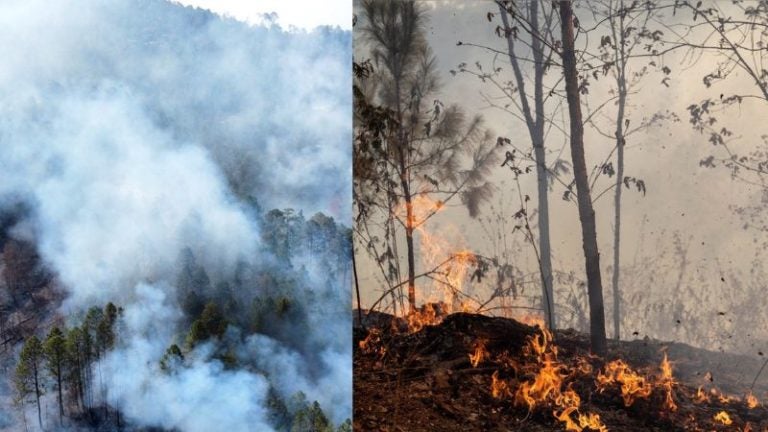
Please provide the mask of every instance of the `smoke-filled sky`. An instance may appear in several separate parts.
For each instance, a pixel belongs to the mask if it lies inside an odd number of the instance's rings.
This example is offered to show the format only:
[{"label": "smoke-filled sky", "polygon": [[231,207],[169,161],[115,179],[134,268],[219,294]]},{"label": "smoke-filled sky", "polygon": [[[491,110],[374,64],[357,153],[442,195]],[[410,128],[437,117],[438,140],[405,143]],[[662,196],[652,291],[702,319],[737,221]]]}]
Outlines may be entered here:
[{"label": "smoke-filled sky", "polygon": [[266,14],[277,14],[276,22],[285,28],[292,27],[309,30],[321,25],[339,26],[343,29],[351,30],[352,20],[352,7],[351,2],[342,0],[324,1],[325,2],[290,0],[292,1],[270,0],[252,0],[248,1],[232,0],[176,0],[181,4],[205,8],[217,13],[244,21],[259,24],[264,22]]},{"label": "smoke-filled sky", "polygon": [[[259,227],[244,202],[257,202],[261,209],[292,207],[309,215],[321,211],[348,225],[351,216],[351,125],[350,32],[334,28],[304,30],[247,24],[160,0],[69,0],[53,2],[38,0],[4,0],[0,17],[0,46],[4,59],[0,74],[0,166],[3,172],[0,195],[4,205],[24,201],[31,210],[29,219],[14,228],[14,236],[35,242],[46,266],[55,273],[66,296],[61,312],[68,315],[112,301],[125,307],[125,343],[107,356],[101,368],[111,389],[107,399],[136,424],[186,431],[270,431],[265,408],[269,375],[283,371],[268,361],[272,353],[296,380],[278,387],[278,392],[301,391],[318,401],[336,424],[351,416],[351,355],[348,314],[329,314],[326,326],[302,335],[304,345],[317,348],[310,367],[304,354],[274,339],[250,340],[238,355],[251,362],[258,352],[261,373],[224,369],[220,362],[207,360],[206,347],[197,348],[189,367],[176,374],[162,375],[156,365],[173,338],[181,317],[176,294],[180,251],[189,247],[214,281],[231,277],[239,261],[255,265],[275,259],[260,252]],[[349,298],[347,279],[339,278],[313,307],[335,310]],[[326,287],[328,275],[309,267],[301,288]],[[321,319],[318,312],[309,314],[313,323]],[[326,23],[319,15],[312,26]]]},{"label": "smoke-filled sky", "polygon": [[[682,50],[665,55],[659,62],[672,68],[667,87],[661,83],[664,74],[653,70],[630,97],[628,116],[634,126],[655,113],[668,110],[679,116],[680,122],[668,121],[628,139],[626,150],[626,175],[645,180],[647,195],[626,188],[623,195],[622,250],[624,270],[622,278],[626,316],[623,332],[681,341],[716,349],[723,347],[756,355],[755,347],[764,347],[768,338],[764,325],[750,322],[750,336],[732,337],[736,328],[728,319],[719,318],[718,310],[733,316],[762,316],[768,304],[751,300],[762,288],[761,270],[752,261],[761,259],[766,233],[745,227],[745,220],[733,211],[734,206],[761,205],[762,189],[733,179],[727,169],[702,168],[698,162],[712,154],[722,157],[723,153],[690,127],[688,105],[724,94],[754,92],[754,83],[739,72],[707,89],[701,78],[714,69],[716,57],[705,55],[691,59]],[[450,74],[461,62],[474,71],[476,60],[488,71],[494,66],[502,68],[502,80],[514,79],[507,58],[467,44],[487,45],[505,53],[506,44],[493,33],[499,23],[497,6],[493,2],[419,1],[428,12],[427,39],[436,56],[443,85],[440,99],[447,103],[458,103],[469,112],[482,114],[495,135],[508,137],[522,148],[531,147],[525,124],[499,109],[490,107],[483,95],[493,98],[501,95],[493,86],[467,74]],[[499,224],[485,220],[489,215],[494,221],[500,208],[509,228],[515,224],[511,215],[519,209],[515,182],[509,169],[498,167],[491,179],[499,189],[479,220],[471,220],[461,205],[450,207],[428,223],[427,229],[438,234],[453,226],[461,237],[451,237],[459,249],[465,245],[485,256],[495,256],[494,239],[505,230]],[[551,233],[554,269],[584,279],[584,267],[577,207],[561,198],[565,188],[556,182],[550,195]],[[738,152],[763,146],[765,106],[747,101],[720,119],[722,125],[736,131],[739,138],[735,145]],[[611,316],[610,279],[611,275],[613,224],[613,192],[608,192],[595,203],[608,323]],[[615,144],[587,126],[585,140],[588,169],[602,163]],[[377,266],[363,262],[362,285],[369,304],[378,297],[383,283]],[[608,98],[609,77],[591,81],[588,95],[583,96],[588,112]],[[519,250],[514,251],[514,265],[535,276],[534,253],[518,234]],[[548,136],[549,160],[558,157],[570,161],[570,150],[562,135],[555,130]],[[535,175],[522,177],[523,192],[533,198],[529,205],[535,207]],[[608,104],[605,118],[597,117],[603,128],[612,133],[611,120],[616,114],[615,105]],[[567,292],[585,289],[570,282],[558,281],[562,300]],[[583,1],[576,5],[575,13],[582,23],[591,22]],[[613,180],[605,178],[598,182],[593,196],[609,186]],[[356,38],[356,57],[366,58],[364,43]],[[693,315],[707,324],[701,328],[685,321]],[[525,295],[540,295],[540,288],[532,283]],[[667,23],[682,21],[680,10],[674,19],[667,13]],[[487,12],[496,13],[494,23],[488,21]],[[689,298],[677,305],[677,295]],[[401,239],[400,252],[404,254],[405,242]],[[552,78],[560,72],[553,68]],[[417,268],[417,274],[428,268]]]}]

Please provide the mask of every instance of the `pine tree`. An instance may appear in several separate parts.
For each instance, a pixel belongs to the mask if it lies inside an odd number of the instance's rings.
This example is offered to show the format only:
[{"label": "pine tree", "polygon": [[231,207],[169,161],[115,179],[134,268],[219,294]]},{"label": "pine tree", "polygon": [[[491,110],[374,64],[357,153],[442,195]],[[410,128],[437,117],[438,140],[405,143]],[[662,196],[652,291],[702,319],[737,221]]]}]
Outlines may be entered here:
[{"label": "pine tree", "polygon": [[177,344],[172,344],[166,351],[164,355],[160,361],[160,366],[162,370],[166,372],[170,372],[174,371],[176,367],[184,362],[184,357],[182,352],[180,348]]},{"label": "pine tree", "polygon": [[73,327],[67,331],[65,342],[66,369],[65,376],[67,382],[73,394],[75,401],[81,408],[85,406],[84,392],[85,388],[84,384],[85,380],[85,365],[87,364],[85,360],[85,339],[83,331],[80,327]]},{"label": "pine tree", "polygon": [[213,337],[220,338],[224,333],[228,325],[228,321],[224,317],[219,308],[214,302],[208,302],[199,318],[193,322],[186,340],[187,346],[191,349],[200,342],[207,340]]},{"label": "pine tree", "polygon": [[18,364],[16,368],[15,384],[19,395],[23,398],[32,393],[35,397],[38,415],[39,427],[43,429],[40,399],[43,393],[42,382],[42,373],[41,369],[43,358],[43,349],[41,341],[34,335],[26,340],[22,348]]},{"label": "pine tree", "polygon": [[66,356],[66,344],[64,336],[61,330],[57,327],[53,327],[49,333],[43,347],[46,368],[50,376],[54,379],[58,395],[59,415],[59,421],[61,426],[63,426],[64,407],[62,398]]}]

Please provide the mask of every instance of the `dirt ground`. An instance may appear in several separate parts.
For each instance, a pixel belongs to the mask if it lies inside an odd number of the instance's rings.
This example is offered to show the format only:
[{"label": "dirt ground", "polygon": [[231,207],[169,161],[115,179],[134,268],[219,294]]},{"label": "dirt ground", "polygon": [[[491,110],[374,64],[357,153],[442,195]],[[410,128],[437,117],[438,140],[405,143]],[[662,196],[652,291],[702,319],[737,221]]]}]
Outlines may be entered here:
[{"label": "dirt ground", "polygon": [[[553,416],[553,407],[541,407],[530,411],[524,406],[517,406],[511,398],[494,398],[490,391],[494,372],[503,378],[521,379],[508,365],[526,361],[523,348],[537,329],[509,319],[461,313],[448,316],[442,323],[411,334],[395,330],[387,323],[392,317],[378,316],[364,329],[358,326],[355,330],[354,380],[354,430],[363,431],[562,431],[567,429]],[[604,364],[604,360],[589,356],[587,337],[574,331],[559,331],[554,335],[560,363],[574,367],[580,362],[588,362],[595,372],[572,380],[571,385],[581,398],[580,412],[597,414],[609,431],[768,431],[768,411],[762,404],[750,409],[742,398],[754,378],[746,372],[759,369],[763,362],[751,358],[699,350],[686,345],[647,340],[612,343],[608,360],[621,358],[634,368],[650,371],[657,370],[665,352],[672,363],[676,383],[672,389],[677,410],[664,408],[664,394],[656,390],[646,399],[639,399],[627,408],[618,389],[598,393],[593,376]],[[709,403],[696,400],[697,390],[701,385],[706,393],[713,387],[738,397],[726,402],[710,394]],[[491,356],[473,367],[469,359],[480,339]],[[766,396],[765,378],[753,391],[760,401]],[[729,415],[732,424],[726,425],[713,418],[723,410]],[[359,343],[367,338],[371,331],[376,332],[361,350]]]}]

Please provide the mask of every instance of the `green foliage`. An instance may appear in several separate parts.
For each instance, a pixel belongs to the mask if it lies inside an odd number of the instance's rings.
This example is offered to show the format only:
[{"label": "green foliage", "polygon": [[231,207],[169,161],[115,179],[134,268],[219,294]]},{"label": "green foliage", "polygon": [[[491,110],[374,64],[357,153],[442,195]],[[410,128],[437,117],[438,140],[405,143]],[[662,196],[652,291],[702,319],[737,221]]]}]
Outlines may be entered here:
[{"label": "green foliage", "polygon": [[187,346],[191,349],[201,342],[205,341],[211,338],[220,338],[225,332],[228,325],[228,322],[221,312],[218,306],[213,302],[208,302],[205,307],[199,318],[195,320],[192,324],[186,340]]},{"label": "green foliage", "polygon": [[61,423],[64,413],[63,397],[62,397],[66,357],[66,344],[64,336],[61,330],[57,327],[53,327],[49,333],[43,346],[43,352],[45,361],[46,369],[49,375],[53,378],[57,394],[60,418]]},{"label": "green foliage", "polygon": [[84,376],[86,364],[85,345],[85,335],[82,329],[76,326],[69,329],[66,334],[65,343],[65,363],[66,367],[65,374],[65,380],[70,388],[74,390],[72,393],[76,404],[83,404],[84,394]]},{"label": "green foliage", "polygon": [[39,339],[33,335],[25,341],[21,351],[19,361],[16,368],[14,382],[19,399],[23,401],[30,393],[34,395],[38,413],[38,419],[40,427],[42,428],[42,421],[40,399],[43,393],[42,381],[42,372],[41,368],[44,355],[43,345]]},{"label": "green foliage", "polygon": [[337,432],[352,432],[352,423],[351,419],[348,419],[340,425],[339,426],[337,430]]},{"label": "green foliage", "polygon": [[53,327],[49,333],[43,346],[43,351],[47,369],[49,374],[56,379],[61,379],[62,368],[66,360],[66,342],[62,331],[57,327]]},{"label": "green foliage", "polygon": [[297,411],[294,417],[291,428],[291,432],[333,432],[334,428],[321,409],[318,403],[316,401],[304,408]]},{"label": "green foliage", "polygon": [[166,351],[160,361],[160,366],[163,371],[167,372],[171,372],[177,368],[178,366],[182,364],[184,360],[184,356],[180,348],[177,344],[172,344]]},{"label": "green foliage", "polygon": [[95,306],[89,309],[82,325],[83,332],[86,336],[86,344],[85,344],[87,359],[99,359],[102,353],[102,348],[99,343],[99,339],[98,330],[100,322],[103,320],[103,313],[101,309]]}]

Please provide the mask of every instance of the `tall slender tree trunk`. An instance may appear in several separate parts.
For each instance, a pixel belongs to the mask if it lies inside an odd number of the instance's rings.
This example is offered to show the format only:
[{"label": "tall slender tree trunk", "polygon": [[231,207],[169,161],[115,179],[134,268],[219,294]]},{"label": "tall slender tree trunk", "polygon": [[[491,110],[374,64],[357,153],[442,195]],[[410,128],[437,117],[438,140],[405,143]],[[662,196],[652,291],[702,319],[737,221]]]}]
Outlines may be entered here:
[{"label": "tall slender tree trunk", "polygon": [[401,89],[400,82],[401,77],[399,73],[395,73],[395,83],[397,114],[399,127],[398,135],[399,147],[398,151],[399,163],[399,172],[404,201],[406,205],[406,221],[405,225],[408,272],[408,291],[409,313],[416,312],[415,273],[415,256],[413,236],[414,226],[414,221],[412,197],[410,186],[410,181],[407,162],[409,154],[409,149],[403,124],[403,113],[400,96]]},{"label": "tall slender tree trunk", "polygon": [[63,426],[64,407],[63,406],[62,383],[62,379],[61,360],[56,365],[56,374],[58,394],[59,415],[60,419],[60,426]]},{"label": "tall slender tree trunk", "polygon": [[[626,74],[626,66],[624,16],[619,13],[619,29],[612,23],[615,59],[617,67],[616,80],[619,98],[615,132],[617,151],[617,162],[614,205],[615,209],[613,251],[613,268],[612,281],[613,303],[613,334],[616,341],[621,339],[621,294],[619,286],[620,270],[621,209],[622,188],[624,176],[625,124],[625,110],[627,97]],[[623,10],[623,0],[619,5],[619,10]]]},{"label": "tall slender tree trunk", "polygon": [[34,379],[36,402],[37,408],[38,418],[40,429],[44,429],[43,428],[40,399],[41,395],[39,379],[39,373],[37,364],[36,360],[33,366]]},{"label": "tall slender tree trunk", "polygon": [[562,56],[570,123],[570,145],[577,193],[579,216],[581,222],[590,311],[590,327],[591,349],[594,354],[605,356],[607,349],[603,296],[596,231],[595,214],[592,204],[584,152],[583,127],[575,56],[573,14],[571,2],[567,0],[559,0],[563,49]]},{"label": "tall slender tree trunk", "polygon": [[626,92],[625,83],[622,75],[619,79],[619,106],[617,120],[616,134],[617,156],[617,165],[614,204],[615,208],[614,233],[613,246],[614,251],[613,258],[613,271],[612,280],[613,302],[613,335],[616,340],[620,340],[621,335],[620,331],[621,313],[620,307],[621,301],[621,296],[619,287],[620,265],[621,212],[621,202],[624,172],[624,149],[625,145],[624,132],[624,115],[626,96]]},{"label": "tall slender tree trunk", "polygon": [[412,198],[405,168],[404,163],[401,162],[403,172],[401,181],[404,194],[404,198],[406,206],[406,227],[405,225],[406,235],[407,261],[408,265],[408,294],[409,310],[412,314],[416,309],[415,276],[415,266],[414,243],[413,238],[414,222]]},{"label": "tall slender tree trunk", "polygon": [[352,263],[354,280],[357,300],[359,325],[363,328],[365,328],[363,321],[362,312],[360,291],[357,270],[356,265],[354,245],[354,240],[352,246]]},{"label": "tall slender tree trunk", "polygon": [[[524,118],[525,118],[533,148],[536,167],[537,179],[539,243],[539,255],[540,274],[542,285],[542,300],[545,322],[548,328],[556,328],[556,318],[554,308],[554,300],[550,236],[548,192],[548,173],[544,137],[545,116],[543,82],[545,68],[544,51],[544,46],[537,36],[532,37],[531,47],[534,61],[534,78],[533,113],[530,106],[525,87],[525,79],[514,51],[514,36],[510,31],[507,37],[509,59],[512,64]],[[533,32],[540,32],[539,19],[539,1],[531,0],[529,4],[529,21]],[[505,29],[511,29],[505,5],[499,2],[500,13]]]},{"label": "tall slender tree trunk", "polygon": [[24,397],[22,397],[20,402],[21,404],[21,408],[23,421],[24,427],[25,432],[29,432],[29,428],[27,420],[26,412],[26,408],[24,402]]},{"label": "tall slender tree trunk", "polygon": [[538,215],[539,243],[543,301],[545,313],[545,320],[548,328],[552,329],[556,328],[556,316],[554,308],[554,295],[551,256],[549,217],[548,188],[545,148],[544,150],[543,138],[541,144],[534,147],[534,152],[536,159],[538,191],[538,206],[539,210]]}]

